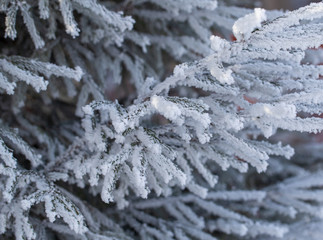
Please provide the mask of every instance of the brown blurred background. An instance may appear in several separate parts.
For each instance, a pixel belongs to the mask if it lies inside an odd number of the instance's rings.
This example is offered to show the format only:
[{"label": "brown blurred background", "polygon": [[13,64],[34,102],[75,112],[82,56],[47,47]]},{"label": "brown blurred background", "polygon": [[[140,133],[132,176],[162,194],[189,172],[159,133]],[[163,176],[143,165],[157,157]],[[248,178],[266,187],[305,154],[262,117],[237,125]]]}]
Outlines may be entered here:
[{"label": "brown blurred background", "polygon": [[266,9],[287,9],[291,10],[296,9],[303,6],[307,5],[312,2],[320,2],[320,0],[281,0],[262,0],[263,4],[263,7]]}]

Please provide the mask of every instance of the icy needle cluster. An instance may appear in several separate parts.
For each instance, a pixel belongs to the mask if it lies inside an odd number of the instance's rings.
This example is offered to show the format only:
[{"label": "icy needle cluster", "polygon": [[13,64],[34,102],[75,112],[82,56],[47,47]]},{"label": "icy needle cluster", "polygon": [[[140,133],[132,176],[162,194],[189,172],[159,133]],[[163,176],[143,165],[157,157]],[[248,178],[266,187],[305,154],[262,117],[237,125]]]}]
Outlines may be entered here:
[{"label": "icy needle cluster", "polygon": [[[250,9],[234,6],[236,1],[194,0],[137,0],[133,1],[93,0],[0,0],[1,31],[0,62],[0,239],[114,239],[193,239],[303,239],[303,235],[315,240],[323,233],[320,227],[323,217],[323,167],[319,132],[323,131],[323,69],[321,52],[323,23],[323,3],[315,3],[291,12],[270,11],[260,8]],[[310,229],[306,235],[300,226]]]}]

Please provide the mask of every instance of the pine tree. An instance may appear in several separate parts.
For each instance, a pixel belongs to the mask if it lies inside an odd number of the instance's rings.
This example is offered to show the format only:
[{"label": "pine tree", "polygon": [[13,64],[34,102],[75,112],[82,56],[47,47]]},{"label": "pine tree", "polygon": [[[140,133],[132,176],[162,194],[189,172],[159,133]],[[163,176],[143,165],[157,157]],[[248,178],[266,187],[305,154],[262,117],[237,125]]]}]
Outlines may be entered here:
[{"label": "pine tree", "polygon": [[294,11],[269,11],[253,6],[254,1],[218,0],[100,0],[0,0],[1,31],[0,60],[0,239],[89,239],[94,240],[163,239],[290,239],[321,239],[323,219],[323,175],[321,133],[323,129],[323,71],[322,58],[323,2],[311,4]]}]

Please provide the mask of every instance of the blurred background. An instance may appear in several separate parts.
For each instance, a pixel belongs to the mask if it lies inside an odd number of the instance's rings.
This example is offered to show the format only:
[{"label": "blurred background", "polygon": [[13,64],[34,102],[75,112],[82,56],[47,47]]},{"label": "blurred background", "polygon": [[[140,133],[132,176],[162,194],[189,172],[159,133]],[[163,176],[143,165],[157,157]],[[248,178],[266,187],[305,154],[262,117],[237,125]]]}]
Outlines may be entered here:
[{"label": "blurred background", "polygon": [[268,9],[286,9],[291,10],[296,9],[303,6],[307,5],[312,2],[320,2],[320,0],[280,0],[262,0],[263,6],[263,8]]}]

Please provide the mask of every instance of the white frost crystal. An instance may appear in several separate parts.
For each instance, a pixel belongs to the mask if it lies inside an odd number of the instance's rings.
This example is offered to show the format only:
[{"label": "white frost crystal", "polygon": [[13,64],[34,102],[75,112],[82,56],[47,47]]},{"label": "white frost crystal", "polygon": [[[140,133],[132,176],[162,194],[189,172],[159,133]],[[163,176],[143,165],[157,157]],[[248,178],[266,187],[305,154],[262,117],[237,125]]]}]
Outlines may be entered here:
[{"label": "white frost crystal", "polygon": [[267,20],[266,11],[263,9],[259,8],[255,8],[253,13],[248,14],[245,16],[237,20],[234,24],[232,28],[234,36],[235,36],[238,41],[247,40],[250,38],[252,32],[256,29],[261,27],[262,22]]}]

